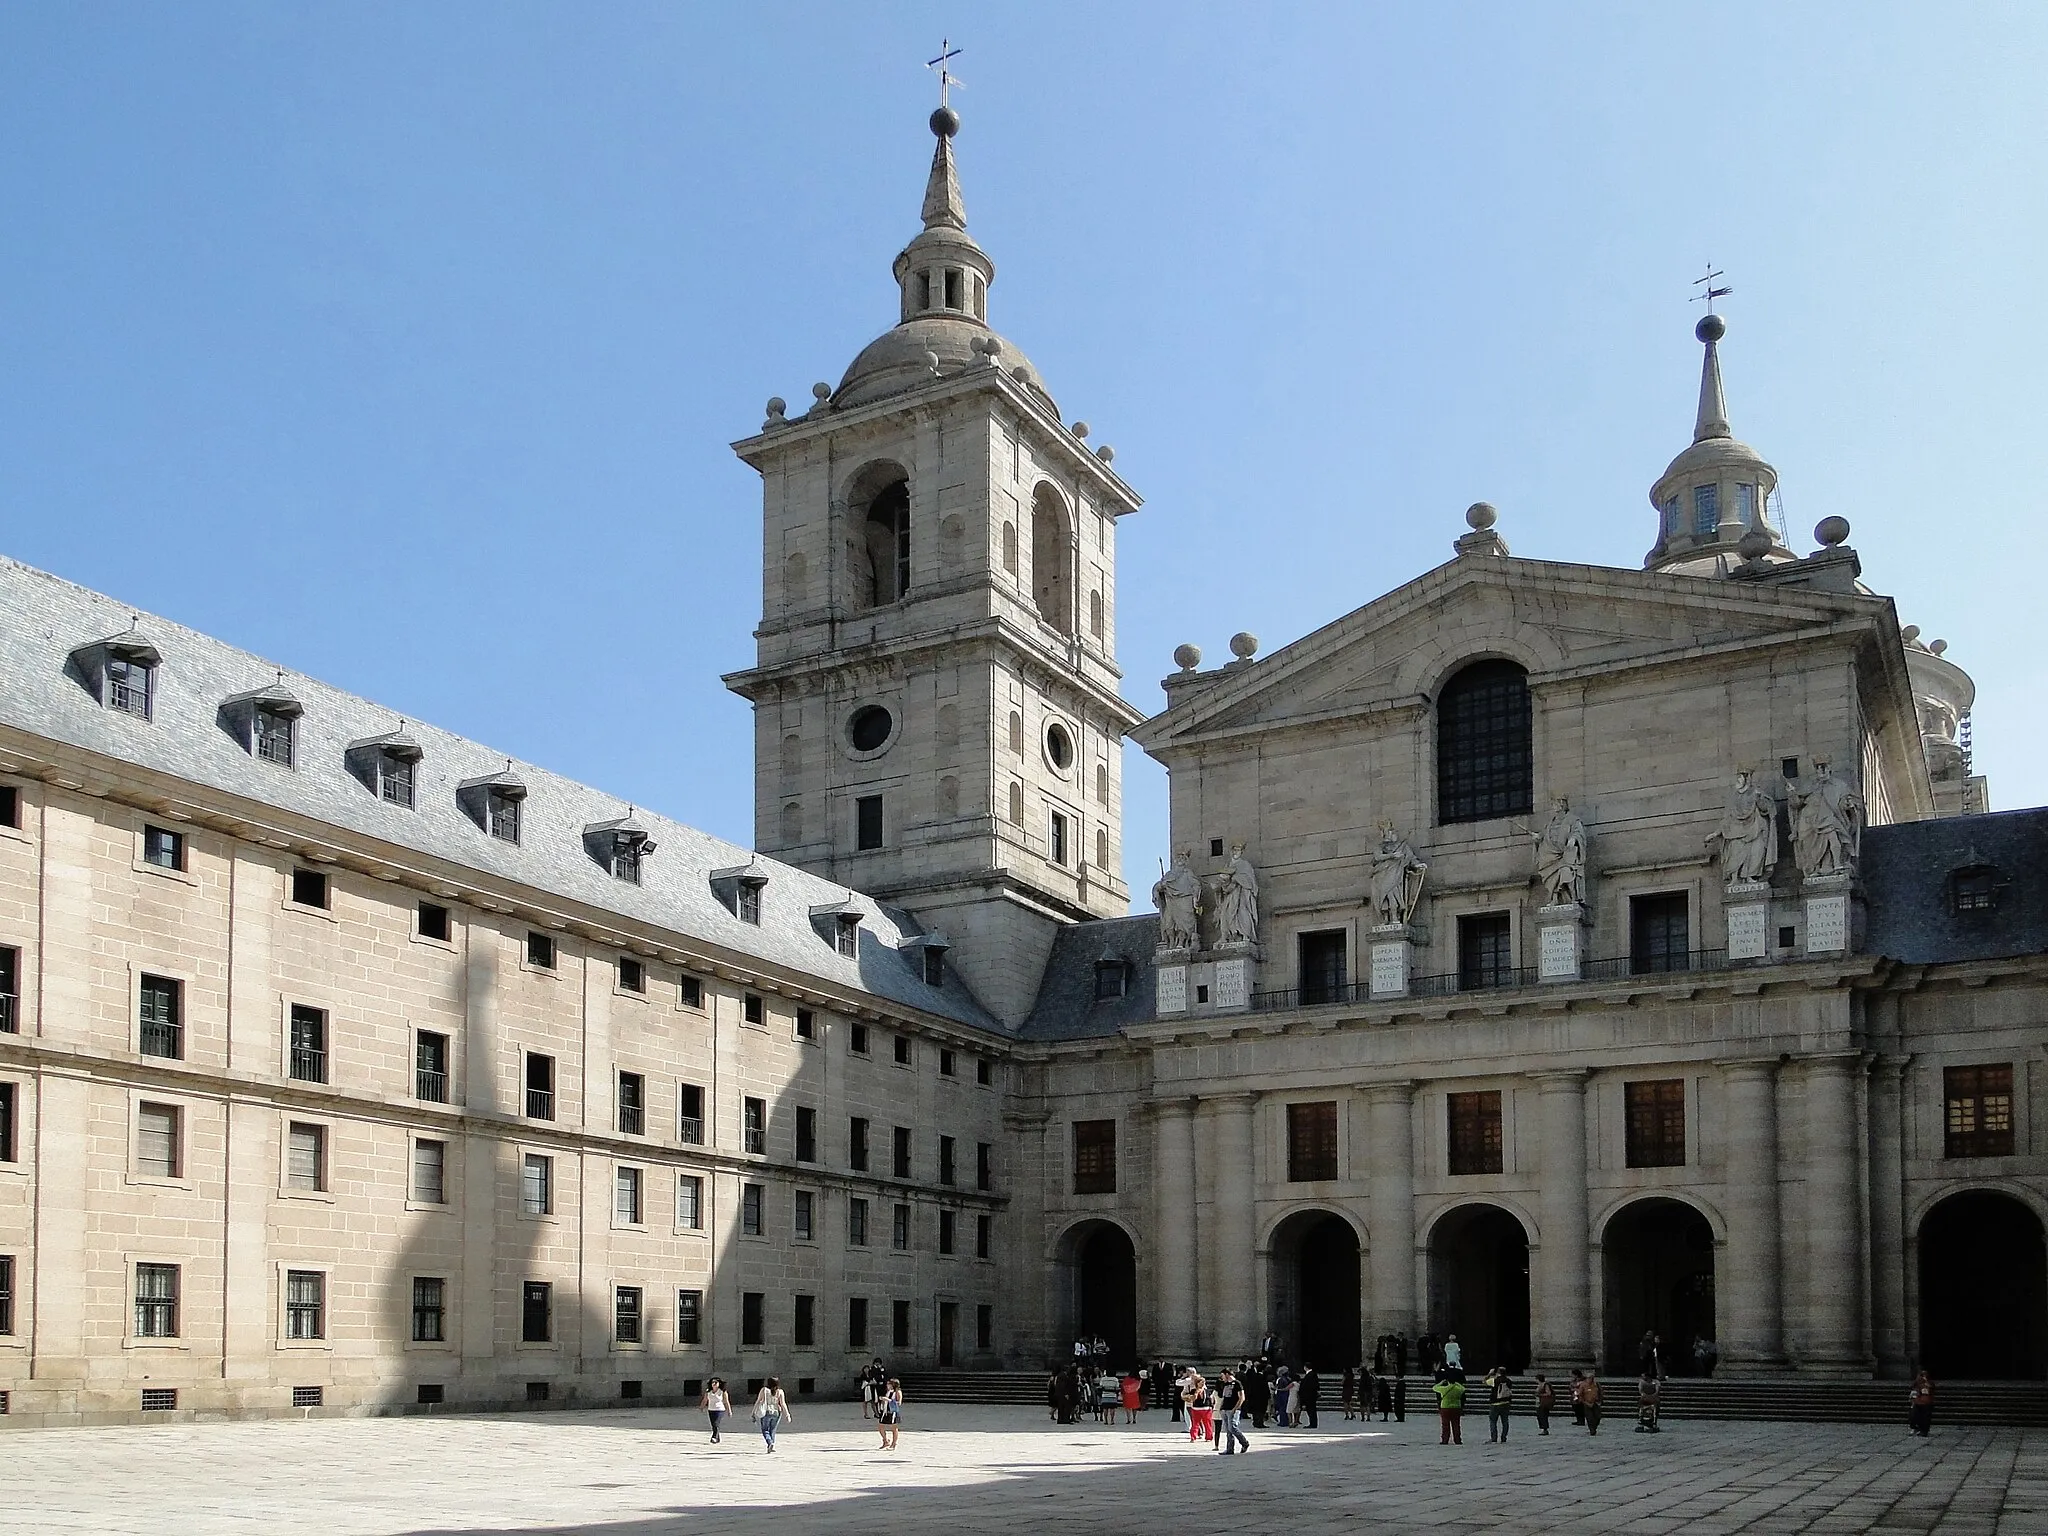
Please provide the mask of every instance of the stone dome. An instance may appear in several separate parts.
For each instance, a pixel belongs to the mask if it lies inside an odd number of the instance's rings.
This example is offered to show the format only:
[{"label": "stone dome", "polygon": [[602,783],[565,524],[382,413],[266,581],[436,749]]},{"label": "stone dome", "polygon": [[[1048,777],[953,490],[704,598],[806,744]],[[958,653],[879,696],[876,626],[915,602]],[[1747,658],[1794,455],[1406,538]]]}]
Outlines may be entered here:
[{"label": "stone dome", "polygon": [[1057,415],[1057,406],[1045,388],[1036,367],[1009,340],[999,337],[986,324],[962,314],[926,313],[899,324],[864,347],[847,370],[832,398],[834,408],[845,408],[877,401],[927,381],[932,377],[927,354],[937,354],[942,374],[951,375],[985,364],[973,344],[992,337],[1000,341],[999,366],[1015,381],[1020,367],[1024,370],[1023,384]]}]

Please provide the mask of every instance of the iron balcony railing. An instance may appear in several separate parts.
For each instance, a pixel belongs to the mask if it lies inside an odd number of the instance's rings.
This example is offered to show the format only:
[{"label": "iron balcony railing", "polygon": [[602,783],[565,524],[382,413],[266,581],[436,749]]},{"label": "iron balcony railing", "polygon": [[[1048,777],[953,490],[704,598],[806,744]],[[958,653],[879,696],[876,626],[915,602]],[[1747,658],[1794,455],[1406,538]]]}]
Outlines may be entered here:
[{"label": "iron balcony railing", "polygon": [[[1652,980],[1662,975],[1717,971],[1728,967],[1726,950],[1698,950],[1667,955],[1616,957],[1585,962],[1579,981]],[[1405,993],[1381,996],[1378,1001],[1412,1000],[1508,991],[1558,983],[1544,983],[1536,967],[1494,969],[1477,974],[1453,973],[1409,978]],[[1252,1011],[1286,1011],[1303,1008],[1364,1005],[1375,1001],[1368,981],[1349,981],[1302,988],[1263,991],[1251,995]]]},{"label": "iron balcony railing", "polygon": [[18,1033],[17,996],[10,993],[0,993],[0,1032]]},{"label": "iron balcony railing", "polygon": [[416,1070],[416,1098],[423,1102],[447,1103],[448,1077],[444,1070],[421,1067]]},{"label": "iron balcony railing", "polygon": [[554,1096],[553,1091],[529,1087],[526,1091],[526,1116],[533,1119],[550,1120],[554,1119]]},{"label": "iron balcony railing", "polygon": [[324,1084],[327,1080],[327,1054],[324,1050],[295,1044],[290,1051],[290,1075],[293,1079]]}]

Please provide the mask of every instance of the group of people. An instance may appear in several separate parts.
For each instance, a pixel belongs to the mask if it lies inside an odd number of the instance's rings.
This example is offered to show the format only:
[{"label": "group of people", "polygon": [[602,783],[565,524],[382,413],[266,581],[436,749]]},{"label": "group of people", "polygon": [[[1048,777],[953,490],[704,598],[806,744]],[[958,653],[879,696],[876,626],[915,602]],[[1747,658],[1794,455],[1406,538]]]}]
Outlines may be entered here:
[{"label": "group of people", "polygon": [[1114,1424],[1120,1411],[1124,1422],[1134,1424],[1144,1403],[1147,1373],[1136,1368],[1120,1373],[1098,1364],[1092,1356],[1076,1356],[1075,1360],[1053,1372],[1048,1382],[1047,1403],[1052,1421],[1065,1424],[1078,1423],[1090,1415],[1100,1424]]}]

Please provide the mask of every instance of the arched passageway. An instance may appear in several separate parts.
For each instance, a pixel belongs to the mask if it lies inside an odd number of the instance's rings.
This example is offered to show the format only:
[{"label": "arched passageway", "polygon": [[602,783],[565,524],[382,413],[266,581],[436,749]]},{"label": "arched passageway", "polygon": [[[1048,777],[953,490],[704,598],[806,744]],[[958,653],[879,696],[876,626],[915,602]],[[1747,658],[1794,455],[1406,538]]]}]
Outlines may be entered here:
[{"label": "arched passageway", "polygon": [[1493,1205],[1475,1204],[1457,1208],[1440,1219],[1431,1233],[1429,1249],[1429,1329],[1439,1340],[1457,1334],[1468,1373],[1476,1377],[1497,1363],[1519,1373],[1527,1368],[1530,1357],[1529,1249],[1526,1230],[1512,1213]]},{"label": "arched passageway", "polygon": [[1921,1222],[1918,1241],[1920,1276],[1920,1363],[1938,1379],[2041,1379],[2048,1374],[2048,1249],[2040,1219],[2020,1200],[1988,1189],[1953,1194],[1935,1205]]},{"label": "arched passageway", "polygon": [[1672,1376],[1698,1373],[1693,1348],[1695,1338],[1716,1339],[1714,1241],[1711,1227],[1701,1212],[1678,1200],[1650,1198],[1631,1202],[1609,1220],[1604,1236],[1604,1370],[1614,1374],[1633,1374],[1639,1369],[1640,1345],[1645,1333],[1658,1334],[1663,1369]]},{"label": "arched passageway", "polygon": [[1326,1211],[1303,1211],[1288,1218],[1275,1229],[1271,1246],[1271,1324],[1290,1363],[1312,1363],[1323,1373],[1337,1372],[1362,1360],[1361,1262],[1357,1235],[1348,1220]]},{"label": "arched passageway", "polygon": [[1136,1256],[1132,1240],[1123,1229],[1110,1221],[1089,1222],[1070,1231],[1062,1242],[1061,1270],[1066,1292],[1065,1337],[1055,1342],[1059,1354],[1076,1338],[1102,1338],[1108,1347],[1111,1361],[1119,1370],[1138,1361]]}]

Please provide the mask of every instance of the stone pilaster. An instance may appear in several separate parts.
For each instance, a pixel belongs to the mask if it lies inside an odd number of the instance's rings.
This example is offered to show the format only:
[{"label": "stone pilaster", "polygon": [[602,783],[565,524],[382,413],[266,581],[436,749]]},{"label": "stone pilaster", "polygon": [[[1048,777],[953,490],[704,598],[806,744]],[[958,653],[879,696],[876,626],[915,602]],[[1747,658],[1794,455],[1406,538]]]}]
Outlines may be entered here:
[{"label": "stone pilaster", "polygon": [[1370,1303],[1366,1332],[1369,1337],[1397,1331],[1413,1336],[1417,1333],[1413,1141],[1414,1082],[1373,1083],[1364,1090],[1368,1108],[1371,1156],[1370,1233]]},{"label": "stone pilaster", "polygon": [[[1012,1202],[1007,1221],[998,1221],[998,1229],[1009,1228],[1010,1276],[1023,1288],[1000,1310],[1013,1317],[1012,1352],[1017,1360],[1034,1363],[1053,1356],[1068,1342],[1055,1340],[1054,1301],[1045,1283],[1051,1268],[1046,1255],[1048,1174],[1045,1144],[1049,1113],[1041,1107],[1005,1111],[1001,1122],[1013,1146]],[[878,1204],[877,1211],[886,1216],[886,1209]],[[871,1315],[871,1328],[878,1325]]]},{"label": "stone pilaster", "polygon": [[1869,1086],[1870,1181],[1872,1278],[1872,1337],[1879,1375],[1901,1379],[1910,1375],[1906,1320],[1902,1083],[1910,1057],[1882,1056],[1872,1067]]},{"label": "stone pilaster", "polygon": [[1195,1352],[1198,1298],[1193,1100],[1184,1098],[1153,1101],[1153,1117],[1153,1154],[1155,1309],[1149,1330],[1152,1354],[1174,1360],[1190,1359]]},{"label": "stone pilaster", "polygon": [[1862,1374],[1871,1364],[1864,1324],[1864,1277],[1862,1269],[1862,1194],[1859,1187],[1856,1089],[1863,1070],[1862,1056],[1852,1051],[1804,1057],[1808,1148],[1803,1216],[1807,1239],[1808,1332],[1800,1368],[1824,1374]]},{"label": "stone pilaster", "polygon": [[1784,1368],[1783,1340],[1777,1098],[1778,1060],[1769,1058],[1722,1062],[1726,1092],[1728,1135],[1725,1164],[1727,1177],[1725,1265],[1717,1266],[1717,1289],[1721,1298],[1722,1361],[1733,1371]]},{"label": "stone pilaster", "polygon": [[1540,1098],[1542,1236],[1533,1322],[1537,1357],[1563,1370],[1592,1359],[1586,1141],[1586,1071],[1576,1070],[1533,1074]]},{"label": "stone pilaster", "polygon": [[1255,1347],[1259,1330],[1255,1313],[1254,1196],[1255,1186],[1253,1120],[1257,1094],[1242,1091],[1202,1099],[1209,1155],[1213,1162],[1213,1197],[1202,1237],[1209,1250],[1208,1284],[1203,1293],[1204,1328],[1201,1341],[1210,1354],[1237,1356]]}]

